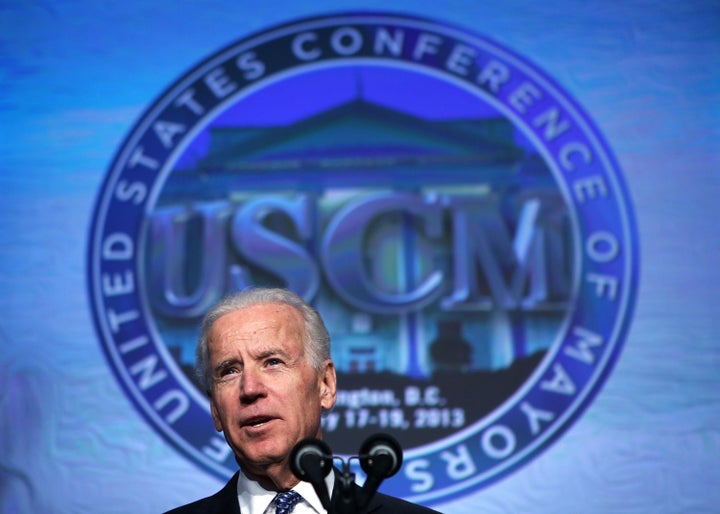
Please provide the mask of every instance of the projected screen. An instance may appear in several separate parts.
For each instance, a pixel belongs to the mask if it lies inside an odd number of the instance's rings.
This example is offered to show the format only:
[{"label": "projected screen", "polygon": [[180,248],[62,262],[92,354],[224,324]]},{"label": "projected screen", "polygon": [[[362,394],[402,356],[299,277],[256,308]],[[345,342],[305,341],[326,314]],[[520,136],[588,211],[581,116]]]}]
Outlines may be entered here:
[{"label": "projected screen", "polygon": [[101,6],[84,1],[70,5],[6,5],[2,23],[3,132],[0,182],[5,200],[0,216],[1,366],[2,437],[0,508],[3,512],[161,512],[216,493],[239,469],[233,452],[215,427],[208,398],[196,379],[195,350],[203,314],[222,297],[249,287],[290,288],[319,311],[329,331],[338,383],[335,405],[321,418],[323,439],[360,485],[367,479],[357,457],[363,442],[380,432],[394,436],[403,448],[402,468],[379,487],[382,492],[445,512],[710,512],[718,502],[718,353],[715,308],[720,277],[712,259],[720,249],[720,235],[712,223],[718,181],[718,72],[711,59],[718,49],[720,8],[699,1],[652,8],[640,3],[601,6],[453,3],[450,8],[399,2],[389,11],[371,3],[253,6],[231,4]]}]

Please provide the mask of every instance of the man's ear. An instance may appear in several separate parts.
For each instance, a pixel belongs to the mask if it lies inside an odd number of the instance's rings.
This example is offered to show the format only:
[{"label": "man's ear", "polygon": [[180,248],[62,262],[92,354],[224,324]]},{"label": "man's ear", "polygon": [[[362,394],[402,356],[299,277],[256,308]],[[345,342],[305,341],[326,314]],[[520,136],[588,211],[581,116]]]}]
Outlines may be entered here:
[{"label": "man's ear", "polygon": [[332,360],[327,360],[324,365],[320,378],[320,397],[321,407],[325,410],[330,410],[335,405],[336,399],[336,386],[337,384],[336,371]]}]

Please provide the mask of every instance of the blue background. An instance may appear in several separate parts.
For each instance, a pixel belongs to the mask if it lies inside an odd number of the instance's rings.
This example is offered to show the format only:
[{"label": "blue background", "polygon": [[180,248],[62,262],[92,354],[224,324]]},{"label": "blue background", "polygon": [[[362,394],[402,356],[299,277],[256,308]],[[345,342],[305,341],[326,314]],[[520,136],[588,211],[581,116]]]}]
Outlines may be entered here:
[{"label": "blue background", "polygon": [[[0,2],[0,345],[0,510],[4,513],[155,513],[216,491],[221,483],[176,452],[143,419],[123,393],[107,363],[92,325],[86,290],[86,244],[95,199],[113,155],[132,126],[157,95],[198,62],[239,37],[294,18],[337,11],[385,9],[387,1],[252,2],[224,1],[187,2],[4,1]],[[633,200],[640,235],[641,275],[635,319],[615,370],[589,409],[560,440],[523,468],[496,484],[435,507],[454,514],[517,512],[551,513],[604,512],[716,512],[720,503],[720,282],[717,207],[720,191],[720,3],[707,1],[539,2],[517,0],[502,2],[449,1],[424,3],[396,0],[391,9],[446,21],[490,37],[537,64],[574,97],[598,125],[618,159]]]}]

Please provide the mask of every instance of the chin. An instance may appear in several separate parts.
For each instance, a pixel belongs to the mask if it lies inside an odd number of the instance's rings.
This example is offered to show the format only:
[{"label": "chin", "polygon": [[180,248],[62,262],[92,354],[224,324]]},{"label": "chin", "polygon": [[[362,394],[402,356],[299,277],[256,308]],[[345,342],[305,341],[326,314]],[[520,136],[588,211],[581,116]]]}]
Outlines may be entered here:
[{"label": "chin", "polygon": [[246,454],[251,461],[260,465],[266,465],[285,461],[292,449],[292,447],[280,447],[276,445],[267,446],[261,445],[261,447],[254,448],[254,450],[250,453]]}]

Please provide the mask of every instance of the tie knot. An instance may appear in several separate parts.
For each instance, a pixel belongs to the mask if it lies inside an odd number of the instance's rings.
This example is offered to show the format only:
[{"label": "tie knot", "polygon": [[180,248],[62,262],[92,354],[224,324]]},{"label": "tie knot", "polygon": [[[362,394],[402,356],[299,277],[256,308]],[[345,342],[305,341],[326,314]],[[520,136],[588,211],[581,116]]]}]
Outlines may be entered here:
[{"label": "tie knot", "polygon": [[293,490],[278,493],[274,499],[273,502],[276,508],[276,514],[288,514],[300,500],[302,498],[300,494]]}]

